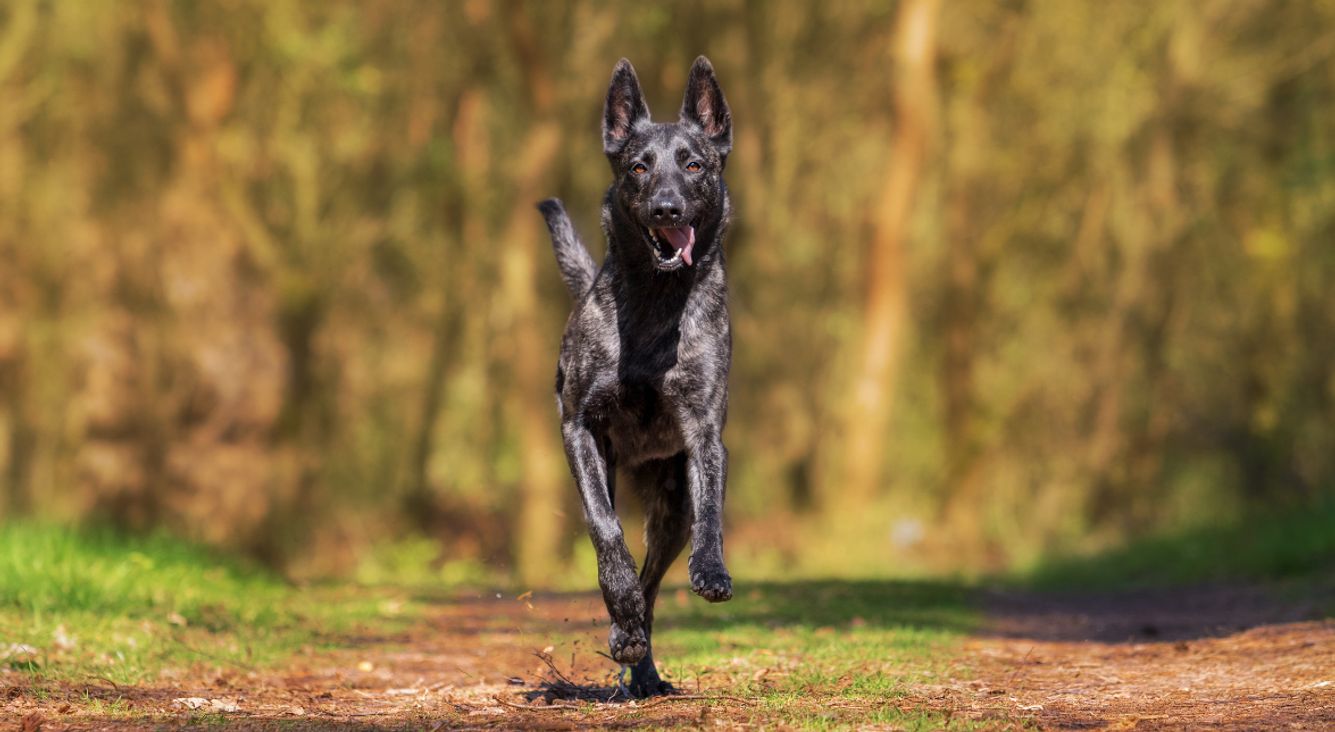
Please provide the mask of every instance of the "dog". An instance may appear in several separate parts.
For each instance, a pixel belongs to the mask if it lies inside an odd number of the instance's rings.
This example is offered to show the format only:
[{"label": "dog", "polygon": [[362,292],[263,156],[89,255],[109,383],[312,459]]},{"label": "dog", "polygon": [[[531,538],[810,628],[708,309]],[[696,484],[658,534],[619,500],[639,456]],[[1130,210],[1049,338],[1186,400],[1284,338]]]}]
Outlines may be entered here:
[{"label": "dog", "polygon": [[[624,58],[614,68],[604,108],[601,137],[614,179],[603,200],[601,222],[609,246],[602,267],[597,269],[558,198],[538,203],[549,229],[559,269],[575,303],[564,332],[556,375],[556,393],[565,452],[578,489],[598,564],[599,583],[611,621],[609,641],[610,657],[631,670],[629,693],[641,697],[670,693],[673,688],[658,675],[650,647],[654,605],[663,576],[690,539],[689,574],[693,591],[712,603],[732,598],[732,581],[723,559],[722,521],[728,454],[721,437],[726,419],[731,345],[723,243],[731,208],[723,174],[732,143],[731,114],[710,62],[701,55],[690,71],[678,122],[653,123],[633,66]],[[638,576],[614,507],[618,467],[645,504],[647,553]]]}]

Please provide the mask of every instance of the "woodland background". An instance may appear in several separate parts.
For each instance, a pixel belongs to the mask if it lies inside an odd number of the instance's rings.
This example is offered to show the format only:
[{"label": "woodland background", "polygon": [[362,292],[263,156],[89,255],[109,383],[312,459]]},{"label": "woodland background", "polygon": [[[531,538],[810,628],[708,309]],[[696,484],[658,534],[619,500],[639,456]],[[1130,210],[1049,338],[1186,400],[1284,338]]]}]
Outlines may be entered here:
[{"label": "woodland background", "polygon": [[577,500],[562,454],[551,392],[557,343],[569,308],[534,201],[559,194],[598,254],[597,206],[609,178],[597,127],[611,66],[622,55],[634,61],[658,119],[674,118],[691,59],[711,57],[733,111],[736,141],[728,172],[737,217],[728,246],[735,344],[730,423],[729,555],[742,574],[894,574],[991,570],[1328,499],[1335,483],[1335,2],[1316,0],[749,2],[610,3],[221,0],[206,2],[0,2],[0,519],[111,524],[133,532],[165,531],[256,557],[293,575],[415,576],[440,582],[503,576],[534,585],[593,580]]}]

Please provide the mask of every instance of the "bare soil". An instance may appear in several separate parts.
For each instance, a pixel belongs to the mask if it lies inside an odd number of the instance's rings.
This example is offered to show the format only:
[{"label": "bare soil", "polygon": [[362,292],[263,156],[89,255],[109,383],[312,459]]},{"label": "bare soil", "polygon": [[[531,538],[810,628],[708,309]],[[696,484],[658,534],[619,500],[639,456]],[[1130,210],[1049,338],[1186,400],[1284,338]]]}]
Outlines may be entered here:
[{"label": "bare soil", "polygon": [[[308,651],[280,671],[210,670],[129,688],[99,681],[32,688],[12,673],[0,677],[0,730],[171,729],[220,725],[240,729],[563,729],[648,727],[782,727],[760,700],[734,694],[734,679],[725,673],[678,681],[681,695],[644,701],[627,700],[616,690],[611,662],[594,654],[605,644],[606,617],[596,594],[577,594],[518,600],[512,597],[460,599],[434,605],[425,622],[402,635],[357,637],[336,651]],[[933,711],[944,724],[1003,729],[1335,729],[1335,620],[1318,619],[1334,606],[1335,582],[1316,589],[1226,586],[1110,594],[980,593],[990,619],[934,684],[915,684],[877,708]],[[865,722],[872,708],[845,699],[814,697],[801,703],[824,712],[824,725],[855,728],[895,728]],[[575,638],[575,652],[547,650],[547,637]]]},{"label": "bare soil", "polygon": [[985,634],[969,641],[958,676],[933,690],[919,688],[934,708],[975,719],[1024,720],[1042,729],[1335,729],[1335,619],[1321,619],[1335,604],[1335,582],[1322,582],[1300,587],[1217,586],[1118,593],[1047,594],[995,593],[989,599],[990,618]]}]

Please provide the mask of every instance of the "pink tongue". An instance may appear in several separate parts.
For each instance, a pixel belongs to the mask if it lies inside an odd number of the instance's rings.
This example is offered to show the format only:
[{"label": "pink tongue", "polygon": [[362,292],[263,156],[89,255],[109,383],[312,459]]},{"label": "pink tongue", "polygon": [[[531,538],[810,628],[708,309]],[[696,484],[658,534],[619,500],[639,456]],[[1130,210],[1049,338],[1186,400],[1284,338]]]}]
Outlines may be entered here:
[{"label": "pink tongue", "polygon": [[691,251],[695,242],[695,232],[693,227],[688,226],[679,228],[666,228],[658,230],[659,235],[667,240],[670,245],[681,252],[683,260],[688,266],[692,265]]}]

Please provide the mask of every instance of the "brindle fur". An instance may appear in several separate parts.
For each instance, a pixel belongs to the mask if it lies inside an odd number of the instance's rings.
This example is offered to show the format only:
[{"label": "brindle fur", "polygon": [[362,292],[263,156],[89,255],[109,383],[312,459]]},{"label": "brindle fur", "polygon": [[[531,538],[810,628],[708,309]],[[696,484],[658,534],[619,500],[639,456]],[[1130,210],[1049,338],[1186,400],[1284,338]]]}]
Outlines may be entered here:
[{"label": "brindle fur", "polygon": [[[579,491],[599,566],[599,583],[612,621],[608,642],[614,660],[633,665],[630,688],[639,697],[672,691],[656,672],[650,641],[655,600],[665,572],[690,540],[689,574],[693,591],[713,603],[731,599],[733,586],[722,553],[722,519],[728,454],[723,442],[731,348],[723,244],[731,207],[722,175],[731,145],[731,116],[708,59],[699,57],[691,69],[678,123],[653,124],[632,65],[623,58],[614,69],[605,107],[602,137],[614,178],[602,205],[602,224],[609,246],[602,268],[596,269],[559,200],[550,199],[539,204],[552,236],[558,265],[575,302],[561,345],[556,387],[565,451]],[[645,504],[647,555],[638,577],[614,508],[617,466]],[[695,224],[696,240],[693,266],[665,267],[647,233],[651,225]],[[648,169],[637,175],[630,169],[638,162]],[[701,163],[698,172],[686,168],[691,161]]]}]

